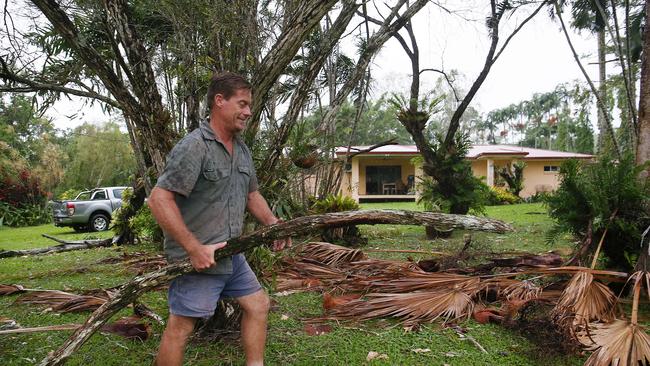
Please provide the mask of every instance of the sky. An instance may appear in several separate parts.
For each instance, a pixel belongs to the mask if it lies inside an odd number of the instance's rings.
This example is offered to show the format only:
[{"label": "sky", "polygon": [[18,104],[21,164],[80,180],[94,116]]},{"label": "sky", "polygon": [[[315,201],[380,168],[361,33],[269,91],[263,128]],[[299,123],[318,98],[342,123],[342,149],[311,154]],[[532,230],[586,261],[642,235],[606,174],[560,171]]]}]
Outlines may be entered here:
[{"label": "sky", "polygon": [[[567,44],[558,22],[550,19],[546,10],[541,10],[512,40],[491,70],[486,80],[470,105],[483,113],[528,99],[534,94],[553,90],[560,83],[584,79]],[[435,6],[428,6],[413,18],[414,28],[421,55],[420,67],[442,69],[446,71],[457,70],[464,76],[457,86],[467,90],[482,68],[489,46],[489,40],[485,26],[485,16],[490,10],[484,6],[485,1],[474,0],[461,2],[467,7],[457,15],[450,15]],[[377,55],[371,67],[374,80],[371,98],[376,98],[386,91],[407,91],[410,80],[410,61],[396,40],[390,39]],[[99,123],[112,118],[103,114],[99,107],[84,105],[77,99],[59,101],[46,115],[53,119],[56,128],[71,128],[86,122]],[[581,34],[571,33],[571,39],[592,78],[596,82],[597,67],[595,63],[596,39],[587,32]],[[524,11],[502,21],[500,45],[519,22],[533,10],[529,8]],[[423,91],[430,90],[439,74],[428,72],[421,77]]]}]

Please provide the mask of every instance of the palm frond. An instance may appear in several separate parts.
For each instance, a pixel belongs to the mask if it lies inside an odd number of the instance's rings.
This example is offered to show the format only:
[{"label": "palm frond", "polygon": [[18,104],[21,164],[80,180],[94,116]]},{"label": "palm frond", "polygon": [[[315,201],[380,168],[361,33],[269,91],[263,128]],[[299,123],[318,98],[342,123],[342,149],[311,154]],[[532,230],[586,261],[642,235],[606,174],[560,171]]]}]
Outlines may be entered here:
[{"label": "palm frond", "polygon": [[402,293],[418,291],[426,291],[455,289],[462,290],[473,295],[482,288],[480,278],[454,274],[438,273],[422,273],[412,272],[410,273],[403,273],[402,277],[387,280],[383,278],[376,279],[370,282],[370,289],[376,291],[394,293]]},{"label": "palm frond", "polygon": [[336,307],[332,309],[331,318],[343,320],[365,320],[377,318],[392,317],[398,318],[408,324],[427,322],[432,322],[440,318],[449,321],[469,317],[472,313],[474,305],[471,295],[460,289],[452,289],[447,291],[401,293],[390,294],[380,293],[373,293],[366,296],[367,300],[354,300],[349,302],[343,307]]},{"label": "palm frond", "polygon": [[77,312],[96,309],[105,303],[107,299],[95,296],[78,295],[61,291],[53,290],[46,290],[42,291],[36,291],[23,295],[16,300],[15,303],[20,304],[26,304],[41,305],[50,307],[52,310],[63,313],[70,312]]},{"label": "palm frond", "polygon": [[586,270],[575,274],[565,288],[557,304],[552,313],[558,319],[563,319],[567,317],[573,317],[573,324],[588,322],[593,320],[606,321],[610,321],[614,319],[614,306],[616,302],[616,297],[612,291],[604,284],[595,281],[590,271]]},{"label": "palm frond", "polygon": [[590,323],[589,327],[577,333],[578,339],[581,343],[589,348],[595,350],[585,363],[585,366],[607,366],[611,365],[626,366],[646,365],[650,363],[650,337],[642,327],[625,320],[618,319],[610,323]]},{"label": "palm frond", "polygon": [[506,298],[508,300],[530,300],[538,298],[542,292],[542,288],[533,282],[528,280],[523,280],[512,284],[504,289],[502,293]]},{"label": "palm frond", "polygon": [[10,285],[0,284],[0,296],[11,295],[11,294],[24,292],[24,290],[23,286],[19,285]]},{"label": "palm frond", "polygon": [[325,242],[311,242],[301,247],[300,255],[313,259],[330,266],[336,266],[345,263],[367,259],[367,257],[360,249],[353,249]]}]

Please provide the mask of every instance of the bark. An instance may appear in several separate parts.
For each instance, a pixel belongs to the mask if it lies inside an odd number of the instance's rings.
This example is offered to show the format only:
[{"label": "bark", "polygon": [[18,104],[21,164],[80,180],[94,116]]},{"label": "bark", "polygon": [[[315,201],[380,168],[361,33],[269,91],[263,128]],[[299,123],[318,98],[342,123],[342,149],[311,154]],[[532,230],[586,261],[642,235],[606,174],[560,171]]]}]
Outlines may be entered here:
[{"label": "bark", "polygon": [[[284,237],[307,234],[325,228],[364,224],[393,224],[416,225],[433,225],[454,228],[502,233],[514,230],[511,226],[499,220],[470,216],[436,213],[393,210],[372,210],[368,211],[352,211],[302,217],[271,226],[264,227],[249,234],[229,240],[227,246],[215,253],[215,259],[223,258]],[[59,349],[50,353],[39,365],[61,365],[96,331],[113,315],[126,306],[134,301],[143,293],[166,283],[178,275],[191,272],[192,267],[189,261],[182,261],[170,265],[159,270],[136,277],[131,281],[122,286],[111,299],[94,312],[81,328],[75,331]]]},{"label": "bark", "polygon": [[343,9],[330,29],[322,35],[323,41],[319,46],[306,69],[307,71],[301,76],[296,89],[292,95],[288,110],[284,117],[283,122],[278,130],[274,141],[271,145],[272,149],[267,156],[258,170],[261,173],[260,180],[263,186],[272,179],[274,170],[277,163],[282,154],[282,150],[286,143],[303,107],[307,101],[314,81],[318,75],[328,57],[346,29],[359,5],[354,2],[345,0]]},{"label": "bark", "polygon": [[296,14],[291,17],[291,21],[286,24],[283,31],[274,47],[264,58],[261,62],[252,79],[254,87],[253,94],[252,115],[246,132],[247,140],[252,142],[259,128],[261,114],[268,94],[279,77],[294,57],[305,39],[323,17],[337,2],[336,0],[311,0],[301,3],[296,10]]},{"label": "bark", "polygon": [[[113,239],[104,239],[102,240],[93,240],[71,241],[58,245],[44,248],[40,248],[24,250],[10,250],[0,251],[0,258],[5,258],[23,256],[28,256],[64,252],[76,250],[97,248],[102,247],[109,247],[113,245]],[[53,238],[51,239],[62,242],[64,242],[54,238]]]},{"label": "bark", "polygon": [[[647,54],[650,50],[650,26],[645,26],[643,36],[643,50],[641,62],[641,71],[639,107],[638,126],[638,136],[636,150],[636,163],[640,165],[650,161],[650,55]],[[650,5],[646,0],[646,24],[650,24]],[[650,176],[650,165],[641,176],[646,177]]]},{"label": "bark", "polygon": [[603,151],[610,150],[605,148],[610,136],[607,129],[605,114],[609,111],[605,102],[607,94],[606,77],[606,66],[605,33],[603,29],[597,32],[598,69],[599,81],[598,93],[602,103],[602,108],[598,108],[597,117],[599,131],[598,142],[598,151],[602,153]]}]

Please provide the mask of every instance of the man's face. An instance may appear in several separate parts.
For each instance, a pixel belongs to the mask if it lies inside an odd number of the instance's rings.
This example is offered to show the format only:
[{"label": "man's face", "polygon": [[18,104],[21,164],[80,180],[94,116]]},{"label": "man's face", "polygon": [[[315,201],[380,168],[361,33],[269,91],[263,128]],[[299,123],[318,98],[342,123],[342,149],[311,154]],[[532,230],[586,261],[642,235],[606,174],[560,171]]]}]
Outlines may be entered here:
[{"label": "man's face", "polygon": [[217,114],[219,118],[226,130],[232,133],[239,133],[245,129],[247,120],[251,115],[251,91],[247,89],[238,89],[229,99],[225,99],[220,93],[215,96],[215,103]]}]

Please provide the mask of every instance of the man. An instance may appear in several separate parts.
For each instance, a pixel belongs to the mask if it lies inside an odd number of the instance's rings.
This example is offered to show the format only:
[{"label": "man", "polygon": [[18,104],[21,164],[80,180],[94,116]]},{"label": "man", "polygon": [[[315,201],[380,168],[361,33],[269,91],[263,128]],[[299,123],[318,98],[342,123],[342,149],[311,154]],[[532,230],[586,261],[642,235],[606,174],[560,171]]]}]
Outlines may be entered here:
[{"label": "man", "polygon": [[[215,262],[214,253],[225,246],[228,239],[241,235],[245,208],[265,226],[279,222],[259,192],[251,154],[239,136],[251,114],[251,85],[241,76],[229,72],[213,76],[208,91],[209,118],[202,122],[199,128],[182,138],[168,156],[166,166],[148,200],[148,205],[165,234],[165,252],[169,261],[189,258],[196,272],[178,277],[171,282],[168,297],[170,314],[156,360],[157,365],[181,365],[186,343],[194,328],[196,319],[212,316],[220,295],[236,298],[242,309],[241,337],[248,365],[262,365],[265,342],[269,300],[241,253]],[[274,250],[281,250],[291,239],[274,242]]]}]

